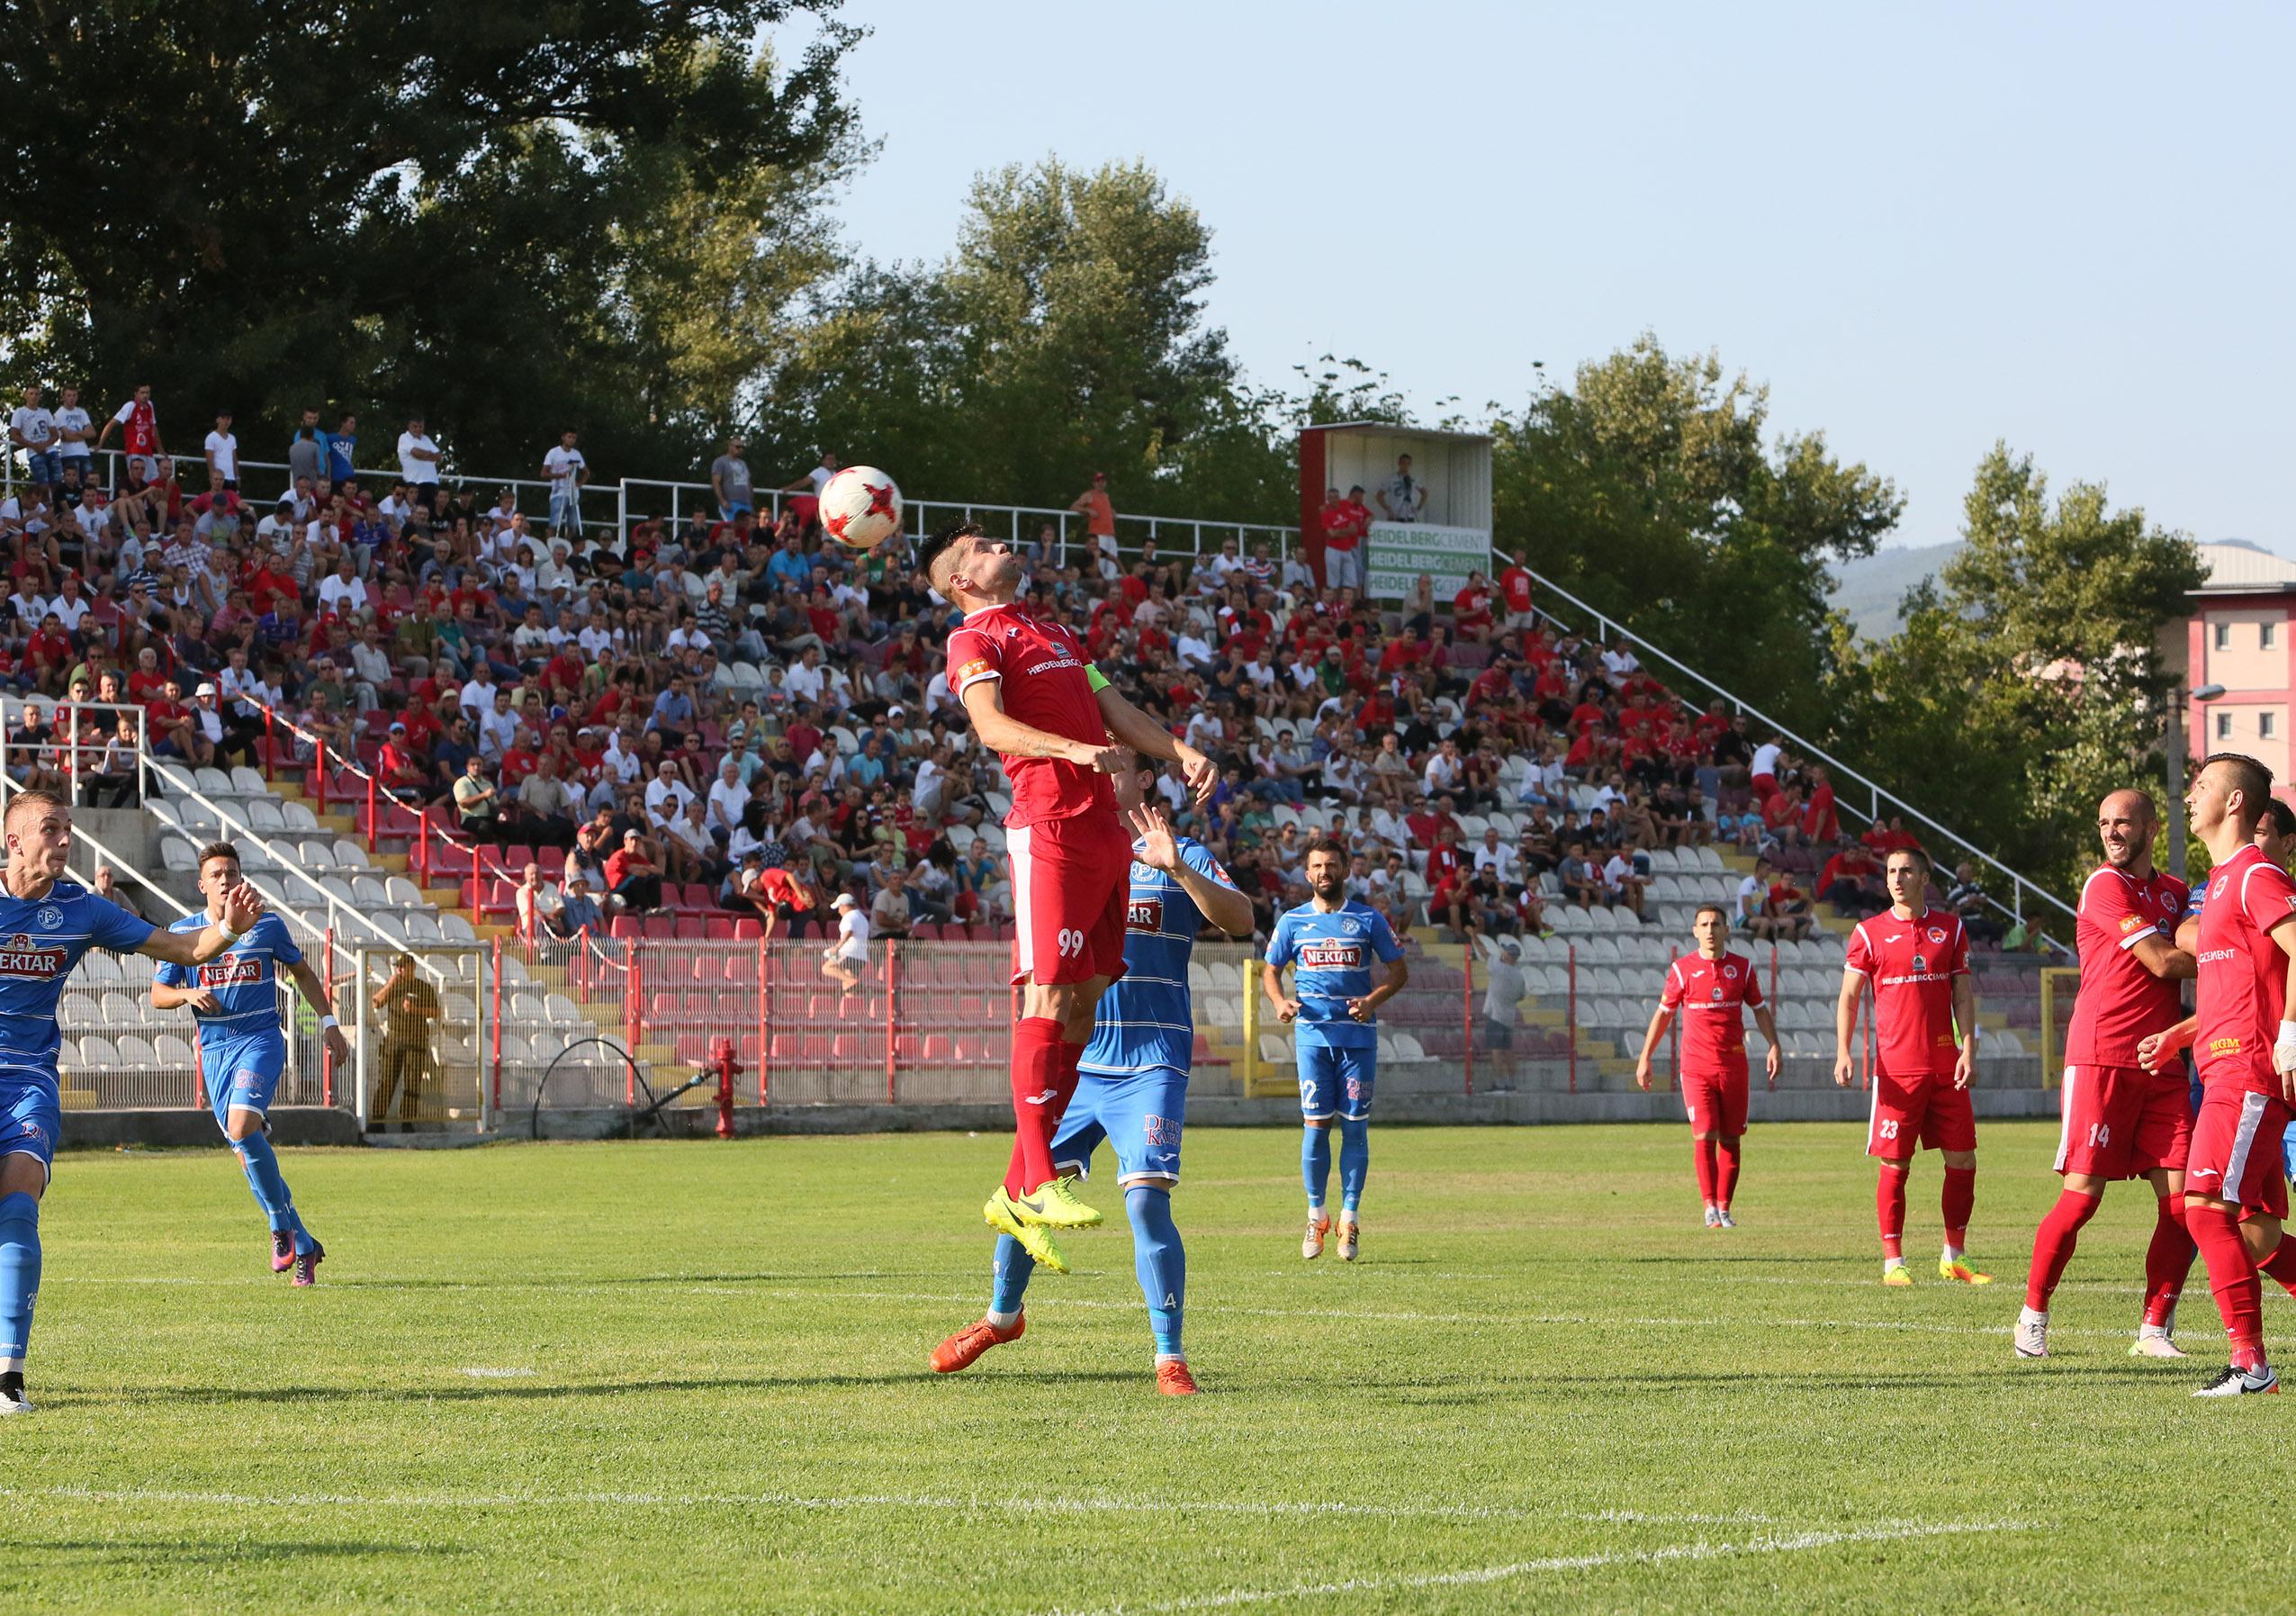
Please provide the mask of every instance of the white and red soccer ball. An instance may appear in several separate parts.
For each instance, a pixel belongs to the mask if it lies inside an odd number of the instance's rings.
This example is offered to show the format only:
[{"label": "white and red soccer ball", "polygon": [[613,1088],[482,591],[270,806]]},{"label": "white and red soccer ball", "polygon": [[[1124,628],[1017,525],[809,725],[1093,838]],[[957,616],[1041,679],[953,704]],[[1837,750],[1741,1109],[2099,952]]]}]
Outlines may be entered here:
[{"label": "white and red soccer ball", "polygon": [[828,537],[855,551],[870,550],[900,530],[903,507],[899,491],[890,475],[874,467],[855,465],[839,470],[823,485],[819,497],[817,518]]}]

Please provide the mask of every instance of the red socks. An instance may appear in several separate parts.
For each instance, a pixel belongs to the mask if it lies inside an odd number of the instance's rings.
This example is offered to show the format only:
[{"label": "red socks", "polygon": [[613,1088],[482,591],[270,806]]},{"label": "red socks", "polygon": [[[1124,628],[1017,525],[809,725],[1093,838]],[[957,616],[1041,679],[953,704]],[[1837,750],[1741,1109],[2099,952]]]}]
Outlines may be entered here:
[{"label": "red socks", "polygon": [[1711,1207],[1718,1205],[1717,1191],[1717,1164],[1715,1141],[1709,1137],[1693,1139],[1694,1167],[1698,1187],[1705,1205]]},{"label": "red socks", "polygon": [[2262,1294],[2256,1270],[2244,1245],[2235,1211],[2190,1203],[2185,1210],[2186,1226],[2207,1268],[2211,1289],[2226,1327],[2230,1347],[2228,1360],[2235,1367],[2253,1369],[2264,1364],[2262,1344]]},{"label": "red socks", "polygon": [[1941,1196],[1941,1209],[1945,1242],[1958,1250],[1966,1247],[1967,1227],[1974,1206],[1976,1169],[1947,1167],[1943,1169],[1944,1181]]},{"label": "red socks", "polygon": [[2037,1312],[2047,1312],[2051,1295],[2076,1246],[2078,1232],[2094,1214],[2100,1204],[2100,1197],[2065,1189],[2041,1223],[2036,1235],[2028,1282],[2025,1305]]},{"label": "red socks", "polygon": [[1905,1213],[1907,1174],[1885,1161],[1877,1173],[1876,1201],[1877,1218],[1885,1256],[1893,1259],[1902,1259],[1902,1235]]},{"label": "red socks", "polygon": [[2256,1267],[2260,1274],[2269,1276],[2292,1294],[2296,1294],[2296,1240],[2283,1238],[2266,1259]]},{"label": "red socks", "polygon": [[1084,1046],[1064,1043],[1062,1023],[1049,1016],[1021,1019],[1013,1031],[1011,1078],[1015,1121],[1015,1144],[1004,1187],[1008,1194],[1017,1196],[1032,1192],[1056,1177],[1049,1154],[1053,1134],[1078,1081],[1078,1062]]},{"label": "red socks", "polygon": [[1724,1211],[1731,1206],[1740,1172],[1740,1154],[1739,1142],[1736,1139],[1724,1138],[1716,1141],[1719,1171],[1718,1203]]},{"label": "red socks", "polygon": [[2147,1252],[2144,1323],[2158,1328],[2168,1327],[2195,1252],[2194,1242],[2177,1210],[2173,1196],[2160,1196],[2156,1229]]}]

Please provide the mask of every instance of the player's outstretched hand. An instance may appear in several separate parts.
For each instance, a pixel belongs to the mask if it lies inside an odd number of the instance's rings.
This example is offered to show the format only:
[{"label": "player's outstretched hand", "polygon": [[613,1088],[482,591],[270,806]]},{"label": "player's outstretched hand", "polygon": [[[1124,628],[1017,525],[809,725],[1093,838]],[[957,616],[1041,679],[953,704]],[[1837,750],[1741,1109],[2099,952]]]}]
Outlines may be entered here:
[{"label": "player's outstretched hand", "polygon": [[1193,802],[1200,808],[1207,803],[1218,783],[1219,769],[1212,760],[1194,748],[1180,743],[1177,746],[1178,758]]},{"label": "player's outstretched hand", "polygon": [[1634,1075],[1634,1080],[1638,1088],[1645,1093],[1652,1089],[1652,1070],[1650,1061],[1646,1057],[1638,1060]]},{"label": "player's outstretched hand", "polygon": [[220,1002],[211,989],[201,989],[186,996],[183,1002],[185,1006],[198,1014],[214,1014],[220,1007]]},{"label": "player's outstretched hand", "polygon": [[1126,818],[1140,845],[1135,855],[1140,862],[1156,869],[1175,873],[1180,870],[1182,862],[1171,827],[1161,810],[1153,806],[1146,805],[1128,811]]},{"label": "player's outstretched hand", "polygon": [[1095,745],[1081,742],[1073,744],[1067,761],[1102,773],[1113,775],[1121,772],[1130,764],[1132,755],[1129,748],[1115,745]]},{"label": "player's outstretched hand", "polygon": [[1838,1053],[1834,1065],[1833,1076],[1837,1088],[1848,1088],[1852,1079],[1852,1063],[1850,1054],[1845,1050]]},{"label": "player's outstretched hand", "polygon": [[230,931],[243,934],[256,925],[266,913],[266,902],[261,894],[250,885],[243,881],[230,889],[224,894],[222,923]]}]

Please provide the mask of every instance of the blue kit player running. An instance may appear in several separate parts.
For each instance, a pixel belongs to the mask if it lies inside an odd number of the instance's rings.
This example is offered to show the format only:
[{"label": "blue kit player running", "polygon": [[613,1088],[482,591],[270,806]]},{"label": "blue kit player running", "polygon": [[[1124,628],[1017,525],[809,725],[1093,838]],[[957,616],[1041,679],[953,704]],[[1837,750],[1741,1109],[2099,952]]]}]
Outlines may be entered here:
[{"label": "blue kit player running", "polygon": [[[1175,1396],[1196,1392],[1181,1342],[1185,1282],[1184,1255],[1169,1203],[1179,1177],[1181,1136],[1194,1034],[1187,976],[1194,937],[1207,921],[1232,937],[1247,937],[1252,928],[1251,905],[1209,852],[1194,840],[1174,834],[1158,811],[1142,805],[1155,772],[1124,770],[1114,777],[1117,803],[1134,830],[1123,949],[1125,971],[1099,999],[1094,1034],[1079,1061],[1080,1080],[1051,1143],[1051,1159],[1058,1173],[1085,1175],[1101,1142],[1112,1144],[1134,1239],[1136,1270],[1152,1323],[1158,1391]],[[970,1366],[988,1347],[1019,1339],[1024,1329],[1023,1296],[1037,1262],[1067,1271],[1049,1228],[1023,1224],[1021,1234],[1001,1233],[995,1249],[993,1296],[987,1315],[941,1343],[928,1360],[933,1371],[949,1374]]]},{"label": "blue kit player running", "polygon": [[[163,963],[157,973],[150,1001],[160,1011],[188,1007],[196,1019],[203,1083],[215,1118],[238,1156],[271,1232],[273,1272],[293,1269],[295,1286],[311,1286],[325,1250],[303,1227],[267,1136],[267,1113],[284,1069],[286,1052],[277,994],[277,980],[284,973],[320,1019],[329,1052],[339,1068],[349,1059],[349,1046],[328,1005],[323,981],[303,958],[284,919],[269,914],[218,958],[196,967]],[[175,934],[194,933],[221,917],[227,896],[243,884],[240,861],[232,844],[220,841],[201,849],[197,886],[207,900],[205,913],[185,916],[168,928]]]},{"label": "blue kit player running", "polygon": [[[1344,892],[1349,855],[1339,841],[1319,835],[1306,846],[1305,873],[1313,898],[1278,918],[1266,954],[1262,989],[1281,1021],[1296,1022],[1295,1041],[1303,1120],[1302,1172],[1308,1198],[1307,1232],[1301,1249],[1305,1259],[1319,1257],[1332,1223],[1324,1205],[1332,1161],[1330,1127],[1336,1116],[1341,1135],[1339,1160],[1342,1196],[1337,1237],[1341,1259],[1355,1261],[1359,1245],[1357,1210],[1368,1167],[1368,1124],[1375,1083],[1377,1007],[1408,983],[1408,966],[1385,916]],[[1293,967],[1296,998],[1283,994],[1281,977],[1286,965]],[[1373,961],[1385,967],[1375,985]]]},{"label": "blue kit player running", "polygon": [[92,946],[192,967],[215,958],[259,922],[265,913],[261,897],[244,885],[227,893],[218,920],[194,933],[163,932],[62,877],[68,860],[72,832],[69,808],[59,797],[27,789],[11,796],[0,822],[6,854],[0,891],[0,1416],[31,1412],[24,1392],[24,1362],[41,1264],[38,1216],[60,1128],[59,1005],[66,980]]}]

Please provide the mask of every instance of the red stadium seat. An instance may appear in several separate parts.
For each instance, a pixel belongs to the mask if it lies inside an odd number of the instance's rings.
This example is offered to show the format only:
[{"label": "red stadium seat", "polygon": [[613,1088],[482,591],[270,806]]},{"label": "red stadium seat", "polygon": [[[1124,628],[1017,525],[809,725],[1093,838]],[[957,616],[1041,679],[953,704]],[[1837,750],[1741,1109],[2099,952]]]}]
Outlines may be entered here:
[{"label": "red stadium seat", "polygon": [[666,940],[674,938],[676,924],[675,918],[668,915],[656,913],[645,916],[643,923],[643,935],[647,938]]},{"label": "red stadium seat", "polygon": [[948,1063],[952,1059],[950,1038],[941,1034],[929,1034],[923,1037],[920,1058],[925,1064]]},{"label": "red stadium seat", "polygon": [[623,915],[612,917],[608,924],[608,934],[615,939],[635,938],[643,934],[640,920],[636,916]]},{"label": "red stadium seat", "polygon": [[752,919],[737,919],[734,923],[734,937],[736,941],[756,942],[761,939],[761,922]]},{"label": "red stadium seat", "polygon": [[707,940],[715,942],[732,941],[734,934],[734,922],[731,917],[714,916],[707,919],[705,924],[705,935]]},{"label": "red stadium seat", "polygon": [[680,915],[675,921],[675,935],[681,940],[699,942],[707,939],[707,922],[699,916],[691,915]]}]

